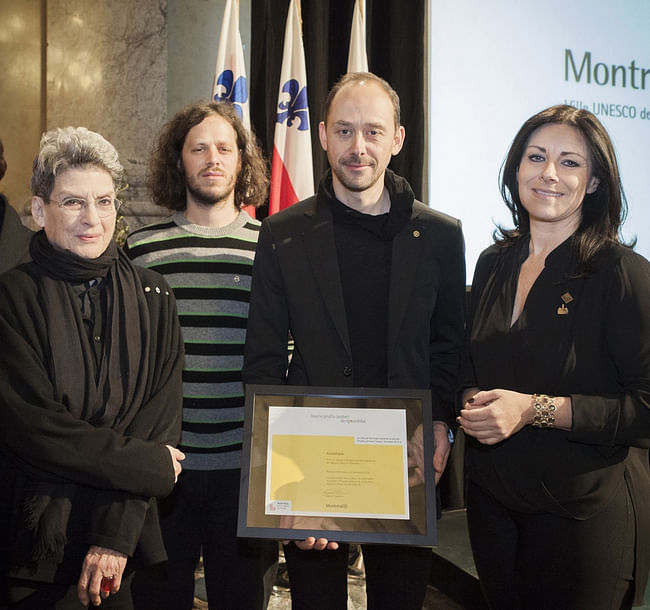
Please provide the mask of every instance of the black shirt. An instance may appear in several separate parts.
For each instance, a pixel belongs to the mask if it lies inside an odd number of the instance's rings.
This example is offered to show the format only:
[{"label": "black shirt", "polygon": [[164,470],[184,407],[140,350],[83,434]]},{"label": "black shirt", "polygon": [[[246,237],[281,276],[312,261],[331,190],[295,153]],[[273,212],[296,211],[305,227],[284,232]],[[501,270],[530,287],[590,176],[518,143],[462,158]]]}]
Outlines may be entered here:
[{"label": "black shirt", "polygon": [[392,240],[408,220],[412,205],[411,198],[400,198],[392,202],[388,213],[375,216],[361,213],[343,204],[331,195],[326,200],[333,214],[335,243],[342,287],[352,354],[355,387],[387,387],[387,375],[388,310],[392,252]]}]

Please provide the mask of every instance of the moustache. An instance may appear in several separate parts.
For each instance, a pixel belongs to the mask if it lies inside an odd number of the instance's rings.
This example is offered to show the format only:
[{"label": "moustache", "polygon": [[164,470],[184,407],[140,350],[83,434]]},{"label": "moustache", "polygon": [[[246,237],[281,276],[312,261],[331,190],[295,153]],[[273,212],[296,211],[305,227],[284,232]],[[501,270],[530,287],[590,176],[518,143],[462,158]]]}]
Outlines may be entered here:
[{"label": "moustache", "polygon": [[374,167],[376,164],[372,159],[366,159],[362,160],[359,156],[355,155],[349,155],[341,160],[342,165],[359,165],[371,167]]}]

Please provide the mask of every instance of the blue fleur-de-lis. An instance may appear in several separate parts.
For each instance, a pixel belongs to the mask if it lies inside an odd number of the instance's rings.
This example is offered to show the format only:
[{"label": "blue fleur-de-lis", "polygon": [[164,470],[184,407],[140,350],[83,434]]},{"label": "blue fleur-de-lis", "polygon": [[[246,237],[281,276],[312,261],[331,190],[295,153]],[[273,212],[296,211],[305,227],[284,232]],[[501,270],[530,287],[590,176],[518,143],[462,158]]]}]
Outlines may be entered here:
[{"label": "blue fleur-de-lis", "polygon": [[243,119],[243,113],[241,105],[246,103],[248,99],[248,95],[246,77],[240,76],[235,82],[232,70],[224,70],[219,76],[216,84],[224,88],[221,92],[217,91],[212,99],[216,102],[221,102],[225,101],[233,104],[240,118]]},{"label": "blue fleur-de-lis", "polygon": [[309,129],[308,103],[307,96],[307,88],[305,85],[301,90],[298,80],[291,79],[286,82],[282,88],[282,92],[289,94],[289,101],[282,101],[278,103],[278,107],[281,112],[277,113],[276,122],[281,123],[287,120],[287,127],[291,127],[294,120],[300,119],[300,124],[297,129],[303,131]]}]

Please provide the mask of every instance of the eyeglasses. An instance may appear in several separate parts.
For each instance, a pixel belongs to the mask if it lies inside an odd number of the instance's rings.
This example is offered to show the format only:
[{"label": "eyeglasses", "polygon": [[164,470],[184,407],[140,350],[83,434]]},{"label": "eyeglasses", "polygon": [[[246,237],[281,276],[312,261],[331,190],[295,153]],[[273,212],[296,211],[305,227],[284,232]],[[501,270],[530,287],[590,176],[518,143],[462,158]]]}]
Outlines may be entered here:
[{"label": "eyeglasses", "polygon": [[[51,200],[67,213],[72,215],[76,215],[89,206],[90,201],[82,198],[74,197],[68,197],[62,200]],[[108,197],[103,197],[93,201],[99,217],[108,217],[117,211],[122,203],[119,199]]]}]

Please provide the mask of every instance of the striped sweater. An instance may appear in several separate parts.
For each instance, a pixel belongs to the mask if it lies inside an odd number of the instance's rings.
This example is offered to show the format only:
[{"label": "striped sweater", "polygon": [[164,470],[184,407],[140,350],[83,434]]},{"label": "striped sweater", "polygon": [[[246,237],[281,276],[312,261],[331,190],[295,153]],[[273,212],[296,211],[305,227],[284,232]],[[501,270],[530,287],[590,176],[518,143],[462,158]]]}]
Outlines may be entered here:
[{"label": "striped sweater", "polygon": [[155,270],[165,276],[175,294],[185,347],[185,367],[183,373],[183,414],[181,450],[187,455],[182,467],[191,471],[240,468],[243,431],[244,396],[241,376],[254,254],[261,223],[242,211],[231,224],[220,228],[205,227],[189,223],[181,211],[169,219],[137,230],[128,236],[125,251],[135,263]]}]

